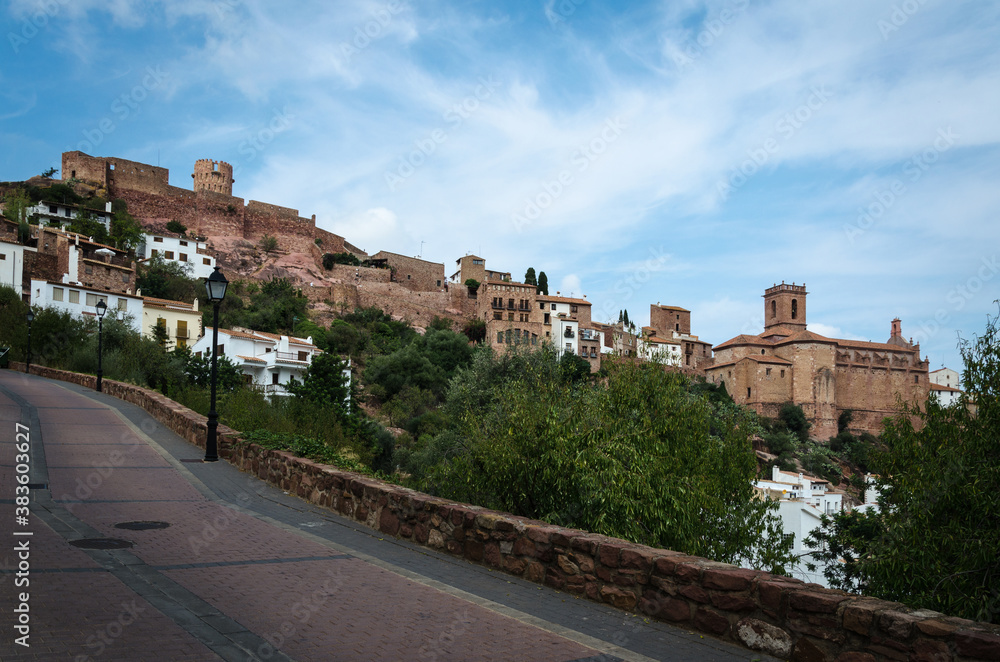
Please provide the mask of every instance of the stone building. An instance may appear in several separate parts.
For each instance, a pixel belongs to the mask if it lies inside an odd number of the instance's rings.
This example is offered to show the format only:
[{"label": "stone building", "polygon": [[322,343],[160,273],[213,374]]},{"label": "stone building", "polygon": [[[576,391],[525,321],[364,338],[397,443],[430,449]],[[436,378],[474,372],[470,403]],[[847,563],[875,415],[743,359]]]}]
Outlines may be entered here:
[{"label": "stone building", "polygon": [[675,306],[651,305],[650,304],[650,328],[656,332],[651,335],[658,339],[661,344],[672,344],[680,346],[680,366],[700,373],[707,366],[713,362],[712,347],[710,343],[700,340],[698,336],[691,334],[691,314],[689,310]]},{"label": "stone building", "polygon": [[810,432],[814,438],[824,439],[836,434],[838,417],[845,409],[853,412],[851,431],[878,434],[883,418],[895,414],[897,397],[910,404],[923,405],[929,395],[928,362],[920,358],[919,345],[903,339],[900,319],[892,320],[890,339],[883,343],[828,338],[807,330],[806,321],[806,286],[781,283],[765,290],[765,330],[759,335],[740,335],[714,347],[714,363],[705,369],[707,378],[715,383],[724,383],[735,402],[750,406],[763,416],[776,417],[783,403],[791,401],[800,406],[813,426]]},{"label": "stone building", "polygon": [[464,284],[467,280],[472,279],[480,283],[486,282],[490,280],[507,281],[512,281],[510,272],[499,272],[486,269],[486,260],[480,256],[470,254],[456,260],[456,265],[457,271],[450,276],[449,280],[455,284]]},{"label": "stone building", "polygon": [[392,282],[396,282],[410,290],[426,292],[439,292],[445,287],[444,263],[435,263],[418,258],[405,256],[385,251],[380,251],[369,258],[370,262],[376,264],[383,261],[392,273]]},{"label": "stone building", "polygon": [[560,357],[570,352],[587,360],[591,367],[591,372],[596,372],[600,367],[603,339],[603,334],[591,321],[591,302],[584,299],[538,294],[536,286],[507,280],[489,280],[479,286],[476,316],[485,321],[487,328],[487,340],[497,351],[506,351],[509,347],[521,344],[535,346],[550,344]]},{"label": "stone building", "polygon": [[237,237],[256,243],[266,235],[278,238],[280,250],[311,254],[319,241],[325,252],[336,253],[346,251],[344,238],[316,227],[315,214],[310,218],[300,217],[298,210],[252,200],[248,202],[232,195],[233,179],[232,167],[224,162],[205,159],[196,161],[193,174],[193,191],[170,185],[168,169],[114,157],[94,157],[78,151],[63,152],[61,175],[64,181],[77,180],[94,185],[105,198],[121,198],[127,203],[129,212],[141,221],[145,229],[162,232],[168,222],[175,220],[185,225],[192,236],[221,237]]},{"label": "stone building", "polygon": [[[51,227],[39,227],[37,231],[37,254],[54,256],[56,269],[51,280],[60,279],[64,282],[109,292],[131,293],[135,289],[136,265],[126,252],[113,247],[95,242],[84,236]],[[39,275],[33,272],[29,275],[33,277]]]}]

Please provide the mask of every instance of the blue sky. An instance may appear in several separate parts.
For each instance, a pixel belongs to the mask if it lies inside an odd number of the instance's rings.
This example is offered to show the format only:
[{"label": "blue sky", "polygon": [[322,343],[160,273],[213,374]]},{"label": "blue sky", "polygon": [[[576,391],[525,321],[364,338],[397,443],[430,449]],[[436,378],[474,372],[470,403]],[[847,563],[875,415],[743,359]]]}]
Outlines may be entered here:
[{"label": "blue sky", "polygon": [[647,321],[650,302],[692,309],[693,331],[715,345],[741,332],[762,330],[762,290],[780,281],[807,283],[809,328],[826,335],[885,341],[893,316],[902,318],[904,335],[920,340],[932,367],[961,367],[955,341],[981,331],[1000,294],[1000,3],[920,0],[598,2],[594,0],[531,2],[259,2],[240,0],[15,0],[4,3],[0,69],[0,180],[24,179],[60,164],[60,153],[73,149],[167,166],[173,185],[189,188],[196,158],[224,159],[236,167],[235,195],[292,207],[371,253],[382,249],[444,262],[449,275],[457,258],[471,252],[519,278],[529,266],[547,272],[553,290],[592,299],[596,319],[616,318],[623,307],[638,321]]}]

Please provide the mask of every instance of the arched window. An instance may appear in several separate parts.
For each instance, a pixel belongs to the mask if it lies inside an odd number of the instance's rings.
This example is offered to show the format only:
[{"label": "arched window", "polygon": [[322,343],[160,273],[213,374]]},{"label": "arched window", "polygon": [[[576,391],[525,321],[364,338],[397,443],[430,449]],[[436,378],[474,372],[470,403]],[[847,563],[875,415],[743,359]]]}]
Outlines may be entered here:
[{"label": "arched window", "polygon": [[774,317],[776,316],[776,301],[772,300],[771,303],[771,316]]},{"label": "arched window", "polygon": [[791,302],[791,318],[796,320],[797,316],[797,301],[798,300],[794,299]]}]

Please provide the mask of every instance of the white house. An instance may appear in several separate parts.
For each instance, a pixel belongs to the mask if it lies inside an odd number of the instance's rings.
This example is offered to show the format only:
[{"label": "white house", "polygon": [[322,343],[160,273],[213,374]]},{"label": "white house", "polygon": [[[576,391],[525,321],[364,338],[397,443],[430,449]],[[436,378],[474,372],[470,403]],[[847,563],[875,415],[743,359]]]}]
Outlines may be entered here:
[{"label": "white house", "polygon": [[[244,374],[247,383],[256,385],[271,395],[288,395],[287,385],[292,377],[301,381],[313,357],[323,351],[312,344],[311,337],[305,339],[238,328],[229,330],[219,328],[218,356],[226,356],[239,367]],[[210,356],[213,331],[206,327],[205,333],[192,347],[192,352],[197,356]]]},{"label": "white house", "polygon": [[844,505],[842,492],[831,489],[829,482],[820,478],[800,473],[785,472],[774,466],[770,480],[762,479],[754,482],[754,487],[766,498],[778,501],[783,533],[793,535],[793,554],[802,558],[801,562],[789,570],[794,577],[826,586],[826,581],[821,572],[811,572],[806,569],[804,563],[808,554],[815,550],[804,542],[809,533],[821,525],[821,516],[825,514],[830,516],[842,512]]},{"label": "white house", "polygon": [[30,253],[36,249],[0,239],[0,284],[10,286],[20,294],[22,292],[24,264],[24,253],[27,249]]},{"label": "white house", "polygon": [[179,264],[189,270],[191,277],[198,279],[204,279],[210,276],[216,265],[216,258],[208,253],[207,244],[196,240],[169,235],[151,234],[145,234],[143,242],[137,251],[145,260],[157,256],[165,261]]},{"label": "white house", "polygon": [[31,279],[31,305],[64,311],[81,318],[96,317],[96,304],[102,299],[108,307],[108,315],[114,315],[125,320],[131,328],[137,332],[141,332],[140,324],[142,319],[143,307],[142,297],[130,294],[98,290],[74,284]]},{"label": "white house", "polygon": [[947,368],[942,368],[929,373],[930,387],[930,395],[936,397],[939,404],[946,407],[958,402],[961,391],[960,375],[957,371]]},{"label": "white house", "polygon": [[665,365],[678,367],[682,366],[682,344],[677,340],[668,340],[655,335],[655,330],[650,329],[651,333],[638,339],[638,355],[640,359]]},{"label": "white house", "polygon": [[37,222],[31,221],[40,226],[56,226],[63,227],[71,223],[79,214],[82,208],[94,214],[95,218],[104,225],[106,229],[110,230],[110,222],[112,215],[112,202],[106,202],[104,211],[82,207],[71,204],[42,201],[27,210],[28,218],[37,217]]}]

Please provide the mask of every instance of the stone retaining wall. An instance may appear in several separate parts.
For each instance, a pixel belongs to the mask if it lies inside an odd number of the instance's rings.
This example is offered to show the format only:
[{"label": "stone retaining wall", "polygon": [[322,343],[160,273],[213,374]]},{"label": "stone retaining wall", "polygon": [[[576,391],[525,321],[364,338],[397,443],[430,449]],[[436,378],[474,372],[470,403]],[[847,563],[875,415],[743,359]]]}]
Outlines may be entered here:
[{"label": "stone retaining wall", "polygon": [[[220,426],[220,455],[240,469],[315,504],[321,505],[388,535],[397,537],[599,602],[737,642],[749,648],[796,661],[879,662],[886,660],[940,661],[1000,660],[1000,627],[828,589],[795,580],[577,530],[569,529],[438,498],[255,445],[237,443],[237,433]],[[193,444],[204,446],[205,418],[152,391],[127,384],[105,380],[105,392],[138,405]],[[32,373],[93,387],[95,377],[33,366]],[[23,370],[25,365],[12,363],[12,368]]]}]

